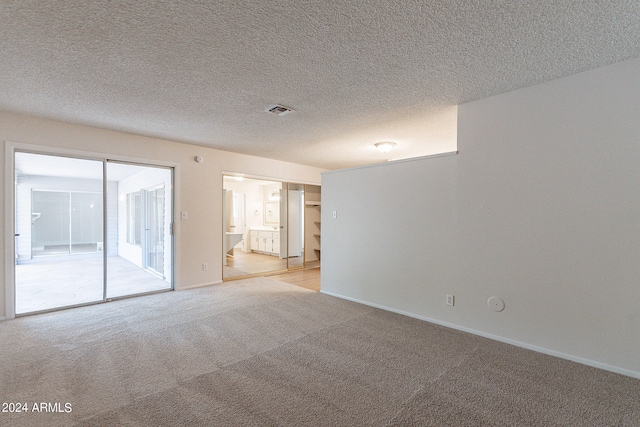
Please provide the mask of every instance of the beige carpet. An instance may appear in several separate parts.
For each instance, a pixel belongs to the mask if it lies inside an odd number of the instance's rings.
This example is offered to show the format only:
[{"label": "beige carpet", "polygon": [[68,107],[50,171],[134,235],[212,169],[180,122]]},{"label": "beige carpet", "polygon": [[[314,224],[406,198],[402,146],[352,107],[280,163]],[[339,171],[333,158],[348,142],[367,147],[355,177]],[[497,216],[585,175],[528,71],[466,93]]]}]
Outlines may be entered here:
[{"label": "beige carpet", "polygon": [[[87,426],[425,426],[561,425],[574,426],[640,426],[640,380],[614,374],[313,292],[269,278],[253,278],[195,290],[166,293],[0,322],[0,401],[28,403],[29,413],[0,413],[0,426],[72,425]],[[51,410],[71,403],[71,412],[32,413],[33,404],[48,403]]]}]

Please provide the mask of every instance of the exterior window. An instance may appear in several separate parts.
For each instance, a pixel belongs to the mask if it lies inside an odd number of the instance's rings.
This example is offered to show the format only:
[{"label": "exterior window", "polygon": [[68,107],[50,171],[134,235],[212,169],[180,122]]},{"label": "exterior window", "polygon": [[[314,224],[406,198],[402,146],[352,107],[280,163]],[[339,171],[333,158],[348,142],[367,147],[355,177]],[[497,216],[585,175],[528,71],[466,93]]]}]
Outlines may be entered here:
[{"label": "exterior window", "polygon": [[127,243],[141,246],[141,199],[140,192],[127,194]]}]

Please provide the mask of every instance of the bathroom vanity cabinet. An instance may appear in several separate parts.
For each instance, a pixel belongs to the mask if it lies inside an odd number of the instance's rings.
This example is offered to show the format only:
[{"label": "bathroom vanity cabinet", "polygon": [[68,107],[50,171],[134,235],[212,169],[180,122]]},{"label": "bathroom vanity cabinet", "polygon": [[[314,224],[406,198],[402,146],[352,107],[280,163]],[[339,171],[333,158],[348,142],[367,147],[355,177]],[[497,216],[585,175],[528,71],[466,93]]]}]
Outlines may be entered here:
[{"label": "bathroom vanity cabinet", "polygon": [[272,255],[279,255],[280,249],[280,231],[251,230],[250,233],[250,248],[252,252],[257,252]]}]

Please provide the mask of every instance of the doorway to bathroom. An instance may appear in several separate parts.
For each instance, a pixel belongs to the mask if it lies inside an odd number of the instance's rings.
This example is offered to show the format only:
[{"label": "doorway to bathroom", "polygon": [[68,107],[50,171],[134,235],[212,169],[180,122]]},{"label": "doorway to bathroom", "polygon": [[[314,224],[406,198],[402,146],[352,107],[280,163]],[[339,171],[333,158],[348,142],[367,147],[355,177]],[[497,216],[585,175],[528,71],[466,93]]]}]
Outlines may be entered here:
[{"label": "doorway to bathroom", "polygon": [[[319,267],[320,255],[320,187],[301,184],[249,178],[233,175],[223,175],[223,280],[229,280],[284,271],[315,267]],[[310,211],[309,206],[318,207]]]}]

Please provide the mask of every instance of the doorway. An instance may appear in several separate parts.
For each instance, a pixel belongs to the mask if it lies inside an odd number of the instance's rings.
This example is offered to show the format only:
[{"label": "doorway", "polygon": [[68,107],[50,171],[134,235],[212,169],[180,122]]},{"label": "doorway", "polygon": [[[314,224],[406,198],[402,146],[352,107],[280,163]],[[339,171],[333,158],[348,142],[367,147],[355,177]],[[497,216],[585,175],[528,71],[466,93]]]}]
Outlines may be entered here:
[{"label": "doorway", "polygon": [[[313,187],[313,199],[319,203],[319,186],[308,186],[301,184],[255,179],[231,175],[223,175],[223,280],[229,280],[305,268],[309,266],[319,266],[319,252],[307,249],[311,242],[308,235],[314,228],[308,226],[308,220],[314,218],[319,227],[319,216],[307,216],[306,191],[307,187]],[[319,228],[314,231],[319,236]]]},{"label": "doorway", "polygon": [[173,289],[172,269],[173,257],[171,230],[173,169],[148,165],[129,164],[103,159],[85,159],[38,153],[17,151],[14,156],[15,174],[15,201],[16,253],[14,282],[15,314],[21,315],[101,302],[114,298]]}]

